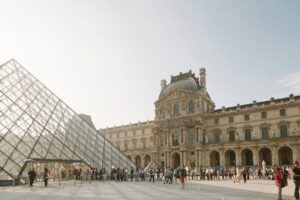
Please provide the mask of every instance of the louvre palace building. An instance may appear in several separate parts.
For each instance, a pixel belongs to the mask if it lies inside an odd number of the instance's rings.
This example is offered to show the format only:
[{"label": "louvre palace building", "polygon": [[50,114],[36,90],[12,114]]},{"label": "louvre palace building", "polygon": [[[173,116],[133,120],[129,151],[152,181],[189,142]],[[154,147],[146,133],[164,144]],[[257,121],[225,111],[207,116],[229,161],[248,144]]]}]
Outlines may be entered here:
[{"label": "louvre palace building", "polygon": [[261,166],[262,160],[266,162],[267,166],[276,165],[290,165],[296,160],[300,160],[300,96],[295,96],[291,94],[287,97],[279,99],[272,98],[261,102],[254,101],[244,105],[238,105],[230,107],[215,108],[215,103],[211,98],[206,88],[206,69],[201,67],[199,77],[190,71],[172,77],[168,84],[165,79],[161,81],[161,91],[158,98],[155,102],[155,120],[113,127],[98,130],[99,132],[139,167],[145,168],[151,161],[162,167],[173,167],[182,166],[194,167],[209,166],[213,167],[219,165],[227,167],[232,166],[249,166],[256,165]]}]

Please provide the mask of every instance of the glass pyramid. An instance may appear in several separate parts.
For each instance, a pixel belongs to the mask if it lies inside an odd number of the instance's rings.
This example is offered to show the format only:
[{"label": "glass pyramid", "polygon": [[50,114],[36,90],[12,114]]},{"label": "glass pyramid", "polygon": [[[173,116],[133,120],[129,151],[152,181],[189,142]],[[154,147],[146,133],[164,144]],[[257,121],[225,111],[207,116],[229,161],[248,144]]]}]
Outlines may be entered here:
[{"label": "glass pyramid", "polygon": [[84,120],[74,111],[24,68],[15,60],[13,59],[0,66],[0,177],[4,175],[13,178],[19,177],[23,171],[28,160],[55,160],[80,161],[91,167],[98,168],[104,168],[109,171],[112,166],[129,169],[135,165],[114,146]]}]

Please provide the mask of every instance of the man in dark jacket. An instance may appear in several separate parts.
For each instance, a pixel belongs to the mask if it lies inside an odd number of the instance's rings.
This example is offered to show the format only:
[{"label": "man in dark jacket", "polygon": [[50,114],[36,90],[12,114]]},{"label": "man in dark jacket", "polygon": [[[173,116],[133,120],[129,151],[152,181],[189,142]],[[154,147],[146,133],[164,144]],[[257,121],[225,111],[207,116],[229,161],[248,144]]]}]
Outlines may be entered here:
[{"label": "man in dark jacket", "polygon": [[300,179],[300,168],[299,163],[300,162],[296,161],[293,163],[295,164],[293,170],[293,178],[295,185],[294,196],[295,200],[299,200],[299,195]]},{"label": "man in dark jacket", "polygon": [[36,176],[36,173],[34,169],[31,169],[28,173],[30,184],[31,188],[33,185],[33,183]]}]

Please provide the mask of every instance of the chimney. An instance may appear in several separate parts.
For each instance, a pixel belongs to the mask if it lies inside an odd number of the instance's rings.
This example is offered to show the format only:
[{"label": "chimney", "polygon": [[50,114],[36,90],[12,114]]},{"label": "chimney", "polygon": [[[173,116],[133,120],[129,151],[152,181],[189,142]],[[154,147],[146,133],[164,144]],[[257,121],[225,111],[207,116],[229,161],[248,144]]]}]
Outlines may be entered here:
[{"label": "chimney", "polygon": [[166,86],[166,80],[164,79],[162,80],[161,81],[161,90],[163,90]]},{"label": "chimney", "polygon": [[200,84],[201,88],[205,95],[206,91],[206,69],[204,68],[200,68]]}]

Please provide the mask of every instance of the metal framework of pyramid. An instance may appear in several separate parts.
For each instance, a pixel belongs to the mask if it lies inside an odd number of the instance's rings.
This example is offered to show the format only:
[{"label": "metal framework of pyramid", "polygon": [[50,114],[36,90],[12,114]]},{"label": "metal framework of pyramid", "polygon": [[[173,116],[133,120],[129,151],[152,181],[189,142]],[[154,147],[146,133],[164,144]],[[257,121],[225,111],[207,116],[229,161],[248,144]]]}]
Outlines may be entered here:
[{"label": "metal framework of pyramid", "polygon": [[13,59],[0,66],[0,174],[13,178],[20,176],[28,159],[59,160],[79,160],[91,167],[100,168],[104,168],[110,170],[113,165],[123,168],[135,167],[135,165],[123,154],[68,106],[15,60]]}]

